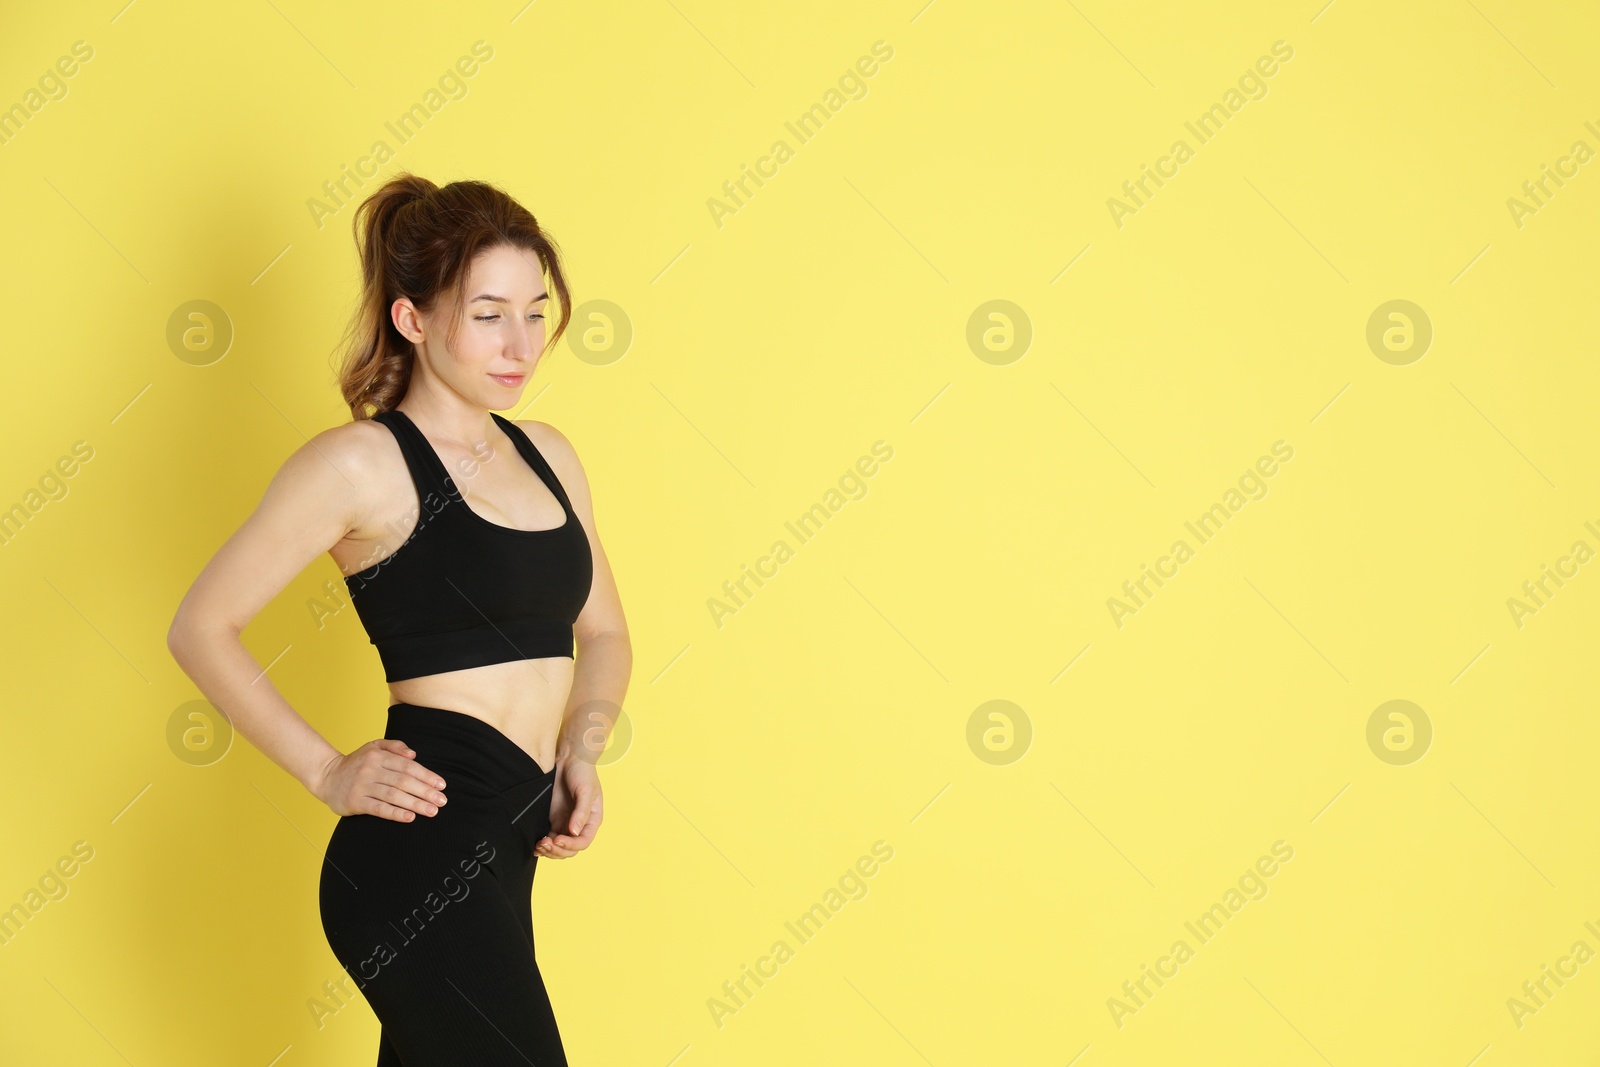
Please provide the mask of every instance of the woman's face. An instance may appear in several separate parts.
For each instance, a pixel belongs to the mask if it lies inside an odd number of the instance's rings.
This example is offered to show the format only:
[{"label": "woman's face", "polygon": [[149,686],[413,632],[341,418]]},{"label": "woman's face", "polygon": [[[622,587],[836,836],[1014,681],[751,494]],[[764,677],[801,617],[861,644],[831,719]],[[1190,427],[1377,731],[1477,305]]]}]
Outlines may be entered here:
[{"label": "woman's face", "polygon": [[398,329],[416,343],[418,358],[439,381],[475,404],[494,410],[514,407],[532,375],[545,345],[545,311],[548,299],[537,255],[503,244],[481,253],[469,269],[462,320],[451,348],[445,348],[452,310],[442,306],[419,319],[410,300],[401,297],[392,309]]}]

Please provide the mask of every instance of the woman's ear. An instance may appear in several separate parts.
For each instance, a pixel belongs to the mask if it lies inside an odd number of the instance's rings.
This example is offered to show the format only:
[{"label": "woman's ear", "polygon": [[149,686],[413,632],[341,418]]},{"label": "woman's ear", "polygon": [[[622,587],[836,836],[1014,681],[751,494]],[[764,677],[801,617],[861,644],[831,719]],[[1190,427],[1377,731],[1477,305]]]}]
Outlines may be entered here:
[{"label": "woman's ear", "polygon": [[421,342],[426,338],[421,314],[407,297],[398,297],[391,307],[391,318],[396,329],[408,340],[414,344]]}]

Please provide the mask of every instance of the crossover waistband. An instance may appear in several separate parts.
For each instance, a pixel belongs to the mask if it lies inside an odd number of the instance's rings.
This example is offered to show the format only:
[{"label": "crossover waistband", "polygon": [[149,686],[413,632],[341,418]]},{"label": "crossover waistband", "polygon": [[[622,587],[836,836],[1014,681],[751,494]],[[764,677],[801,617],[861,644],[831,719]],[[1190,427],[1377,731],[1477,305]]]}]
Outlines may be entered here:
[{"label": "crossover waistband", "polygon": [[401,740],[417,752],[416,761],[447,779],[446,794],[459,779],[492,793],[502,793],[524,784],[552,777],[555,770],[545,771],[530,754],[492,724],[463,712],[404,703],[389,705],[386,738]]}]

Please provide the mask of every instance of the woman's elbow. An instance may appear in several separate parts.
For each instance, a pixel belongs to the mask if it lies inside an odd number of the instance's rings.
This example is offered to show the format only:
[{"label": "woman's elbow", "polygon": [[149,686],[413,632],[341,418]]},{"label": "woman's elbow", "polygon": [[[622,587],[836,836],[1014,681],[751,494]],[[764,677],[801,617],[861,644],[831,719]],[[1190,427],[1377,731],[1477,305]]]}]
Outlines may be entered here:
[{"label": "woman's elbow", "polygon": [[170,622],[166,637],[166,645],[174,660],[181,665],[186,663],[194,647],[194,632],[187,612],[181,604]]},{"label": "woman's elbow", "polygon": [[219,629],[227,630],[227,626],[200,618],[191,602],[186,599],[175,612],[166,635],[166,645],[174,660],[182,666],[186,666],[207,641],[210,635]]}]

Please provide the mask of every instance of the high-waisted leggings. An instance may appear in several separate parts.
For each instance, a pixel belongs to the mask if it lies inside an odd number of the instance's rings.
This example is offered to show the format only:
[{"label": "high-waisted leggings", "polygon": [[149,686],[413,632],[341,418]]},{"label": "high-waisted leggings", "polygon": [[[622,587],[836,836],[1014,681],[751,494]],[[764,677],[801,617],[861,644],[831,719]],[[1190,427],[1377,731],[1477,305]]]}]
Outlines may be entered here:
[{"label": "high-waisted leggings", "polygon": [[563,1067],[568,1063],[535,955],[530,896],[537,860],[533,847],[549,830],[554,770],[544,771],[526,751],[489,723],[461,712],[401,703],[390,706],[385,737],[402,740],[416,752],[416,761],[444,779],[446,802],[433,817],[419,813],[408,823],[360,813],[339,818],[327,845],[319,886],[321,920],[330,948],[382,1023],[377,1067],[443,1067],[447,1065]]}]

